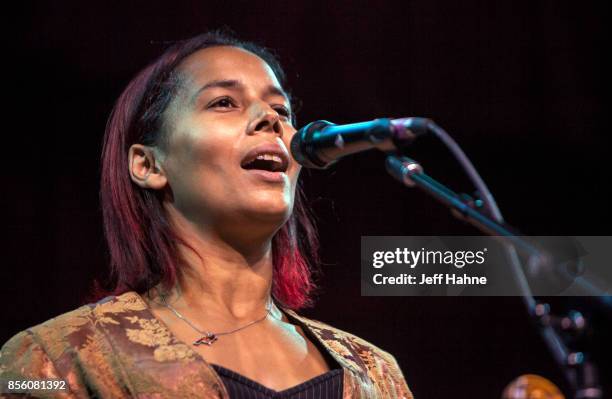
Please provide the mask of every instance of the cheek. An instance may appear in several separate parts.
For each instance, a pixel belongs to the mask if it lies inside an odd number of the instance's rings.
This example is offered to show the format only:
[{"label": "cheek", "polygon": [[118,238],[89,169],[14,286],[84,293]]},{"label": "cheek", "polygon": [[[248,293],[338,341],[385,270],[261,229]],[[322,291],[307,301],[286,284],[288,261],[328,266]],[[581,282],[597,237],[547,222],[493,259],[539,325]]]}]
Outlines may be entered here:
[{"label": "cheek", "polygon": [[184,166],[190,169],[194,168],[202,173],[207,172],[224,170],[233,167],[236,160],[237,148],[236,141],[229,133],[231,130],[220,127],[214,130],[203,127],[190,129],[181,135],[180,139],[176,141],[177,152],[182,155],[180,159]]},{"label": "cheek", "polygon": [[201,202],[216,202],[219,197],[231,197],[227,191],[232,187],[226,183],[235,179],[236,171],[236,153],[232,141],[221,137],[189,134],[176,141],[168,158],[168,175],[170,186],[174,191],[176,201]]},{"label": "cheek", "polygon": [[227,138],[215,137],[208,137],[199,139],[193,143],[192,152],[192,160],[196,166],[202,167],[202,172],[218,172],[231,170],[235,165],[236,152],[232,142],[227,140]]}]

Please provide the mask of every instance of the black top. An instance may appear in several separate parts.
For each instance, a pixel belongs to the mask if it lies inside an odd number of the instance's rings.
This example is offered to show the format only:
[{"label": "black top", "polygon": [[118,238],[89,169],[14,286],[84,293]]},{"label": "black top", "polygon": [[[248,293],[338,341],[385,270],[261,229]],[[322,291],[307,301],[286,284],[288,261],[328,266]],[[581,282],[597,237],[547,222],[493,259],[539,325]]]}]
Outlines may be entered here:
[{"label": "black top", "polygon": [[343,386],[343,369],[340,368],[331,370],[293,387],[280,391],[276,391],[231,370],[215,364],[210,364],[220,376],[229,394],[230,398],[235,399],[315,399],[341,399]]}]

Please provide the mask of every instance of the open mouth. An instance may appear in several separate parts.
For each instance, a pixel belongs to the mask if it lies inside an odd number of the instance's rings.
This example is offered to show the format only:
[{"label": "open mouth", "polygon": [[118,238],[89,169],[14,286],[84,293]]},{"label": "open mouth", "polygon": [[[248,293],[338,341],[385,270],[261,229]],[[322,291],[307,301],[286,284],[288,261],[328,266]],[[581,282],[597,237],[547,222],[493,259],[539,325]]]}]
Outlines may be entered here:
[{"label": "open mouth", "polygon": [[241,168],[248,170],[261,170],[271,172],[286,172],[288,168],[288,157],[283,153],[279,151],[271,151],[262,150],[258,151],[252,151],[245,157],[241,163]]}]

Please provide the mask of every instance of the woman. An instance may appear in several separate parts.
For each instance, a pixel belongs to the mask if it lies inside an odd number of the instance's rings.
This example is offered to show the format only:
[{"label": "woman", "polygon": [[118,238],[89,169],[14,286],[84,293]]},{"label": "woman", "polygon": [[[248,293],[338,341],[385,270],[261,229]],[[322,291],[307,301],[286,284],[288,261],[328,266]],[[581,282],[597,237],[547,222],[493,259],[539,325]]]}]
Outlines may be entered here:
[{"label": "woman", "polygon": [[105,136],[101,192],[105,229],[117,284],[113,295],[15,335],[2,349],[0,376],[3,380],[64,379],[68,389],[47,394],[69,397],[307,397],[413,397],[393,356],[356,337],[319,322],[298,316],[295,311],[309,304],[313,286],[305,254],[316,249],[316,238],[296,186],[300,167],[286,150],[295,131],[289,96],[283,85],[283,72],[274,57],[263,48],[216,33],[208,33],[174,45],[133,80],[120,97],[111,116]]}]

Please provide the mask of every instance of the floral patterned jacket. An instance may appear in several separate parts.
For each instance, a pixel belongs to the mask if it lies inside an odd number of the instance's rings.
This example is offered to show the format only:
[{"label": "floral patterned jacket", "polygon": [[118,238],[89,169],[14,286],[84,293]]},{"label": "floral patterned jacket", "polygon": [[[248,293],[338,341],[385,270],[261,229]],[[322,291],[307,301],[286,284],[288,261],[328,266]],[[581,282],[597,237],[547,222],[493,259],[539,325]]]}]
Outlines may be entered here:
[{"label": "floral patterned jacket", "polygon": [[[77,398],[99,397],[106,398],[136,397],[143,398],[229,398],[228,394],[219,376],[207,362],[187,345],[180,341],[155,317],[138,293],[128,292],[118,296],[108,297],[97,303],[84,306],[19,333],[6,343],[0,352],[0,379],[5,397],[10,397],[6,390],[8,381],[25,380],[58,379],[66,381],[66,389],[62,391],[49,391],[39,390],[32,393],[36,397]],[[357,337],[320,322],[304,318],[291,311],[283,309],[291,320],[313,334],[343,368],[343,398],[413,398],[394,356]]]}]

